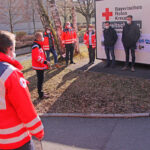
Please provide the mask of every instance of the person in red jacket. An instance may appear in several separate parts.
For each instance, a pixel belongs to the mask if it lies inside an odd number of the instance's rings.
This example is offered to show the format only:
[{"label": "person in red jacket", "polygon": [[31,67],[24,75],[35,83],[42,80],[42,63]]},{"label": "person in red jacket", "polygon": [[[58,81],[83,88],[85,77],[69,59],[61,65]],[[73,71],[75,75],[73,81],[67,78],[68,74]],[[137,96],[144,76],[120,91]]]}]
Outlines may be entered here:
[{"label": "person in red jacket", "polygon": [[14,59],[15,53],[15,38],[14,34],[11,33],[6,31],[0,31],[0,150],[6,150],[4,149],[11,150],[16,150],[14,149],[21,150],[34,150],[33,142],[32,141],[31,137],[34,136],[39,140],[43,139],[44,133],[43,126],[41,121],[35,110],[35,109],[31,101],[30,94],[27,86],[27,82],[24,78],[22,71],[21,73],[22,66],[19,62]]},{"label": "person in red jacket", "polygon": [[58,58],[56,57],[58,57],[57,53],[55,49],[55,46],[53,45],[55,45],[53,36],[51,31],[49,27],[46,27],[45,29],[44,40],[43,49],[46,53],[47,62],[48,60],[50,63],[50,53],[52,53],[54,58],[55,67],[58,68],[60,68],[60,65],[58,63]]},{"label": "person in red jacket", "polygon": [[45,94],[44,93],[42,90],[44,78],[44,70],[48,69],[50,66],[50,62],[46,60],[46,58],[45,54],[43,50],[43,34],[41,32],[37,32],[35,35],[35,39],[36,39],[34,42],[32,46],[32,67],[35,71],[36,69],[37,79],[37,85],[39,97],[39,99],[49,98],[49,96]]},{"label": "person in red jacket", "polygon": [[66,50],[66,66],[68,66],[68,62],[70,58],[70,64],[75,64],[73,61],[74,46],[75,42],[76,42],[77,38],[76,32],[72,29],[70,22],[67,22],[66,25],[65,29],[63,30],[62,37],[62,42],[65,46]]},{"label": "person in red jacket", "polygon": [[89,25],[89,29],[84,35],[84,41],[85,45],[87,45],[89,53],[89,64],[94,64],[95,60],[95,56],[96,42],[96,35],[94,30],[93,29],[93,25]]}]

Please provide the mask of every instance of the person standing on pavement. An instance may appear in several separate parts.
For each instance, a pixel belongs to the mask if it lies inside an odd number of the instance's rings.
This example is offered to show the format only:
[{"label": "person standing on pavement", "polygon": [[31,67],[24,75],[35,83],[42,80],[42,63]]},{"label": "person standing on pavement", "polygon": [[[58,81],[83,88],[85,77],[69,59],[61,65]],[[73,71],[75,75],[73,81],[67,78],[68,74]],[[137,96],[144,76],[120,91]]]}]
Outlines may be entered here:
[{"label": "person standing on pavement", "polygon": [[136,44],[138,41],[140,37],[140,30],[138,26],[133,22],[133,16],[129,15],[128,17],[127,15],[127,22],[123,28],[122,39],[123,44],[125,51],[126,59],[125,66],[121,69],[123,70],[127,70],[129,66],[129,54],[130,56],[129,52],[131,51],[132,59],[131,67],[131,71],[134,72],[135,70],[134,65],[135,67],[135,54]]},{"label": "person standing on pavement", "polygon": [[43,138],[44,134],[43,126],[41,121],[39,117],[36,112],[31,100],[30,95],[27,84],[28,83],[24,78],[23,74],[21,71],[23,67],[22,66],[19,62],[15,60],[15,35],[9,32],[5,31],[0,31],[0,150],[6,150],[4,149],[11,150],[34,150],[34,147],[31,136],[35,136],[39,141]]},{"label": "person standing on pavement", "polygon": [[44,70],[48,69],[50,66],[50,62],[46,60],[46,58],[45,54],[43,50],[43,33],[39,32],[38,31],[35,35],[35,40],[32,46],[32,67],[35,71],[36,69],[37,79],[37,85],[39,97],[39,99],[49,98],[49,96],[45,94],[44,93],[42,90],[44,79]]},{"label": "person standing on pavement", "polygon": [[93,28],[93,25],[90,24],[88,30],[84,35],[84,42],[87,47],[88,47],[89,55],[89,64],[94,64],[95,60],[95,56],[96,42],[96,34]]},{"label": "person standing on pavement", "polygon": [[46,53],[47,62],[48,60],[50,63],[50,53],[52,53],[54,58],[54,63],[56,68],[60,68],[59,64],[58,63],[58,57],[57,53],[55,49],[54,38],[51,31],[49,27],[46,27],[44,35],[44,40],[43,49]]},{"label": "person standing on pavement", "polygon": [[103,32],[104,37],[104,41],[105,51],[107,59],[107,63],[106,63],[105,67],[109,67],[110,65],[110,55],[111,53],[112,60],[111,67],[115,67],[115,58],[114,47],[116,42],[118,38],[116,31],[110,26],[110,22],[106,21],[108,22],[105,22],[105,28]]},{"label": "person standing on pavement", "polygon": [[69,21],[68,23],[67,21],[65,29],[63,30],[62,37],[62,42],[65,46],[66,50],[66,65],[67,67],[70,59],[70,64],[75,64],[73,60],[74,50],[75,43],[77,40],[77,35],[75,31],[74,32],[74,28],[73,30]]}]

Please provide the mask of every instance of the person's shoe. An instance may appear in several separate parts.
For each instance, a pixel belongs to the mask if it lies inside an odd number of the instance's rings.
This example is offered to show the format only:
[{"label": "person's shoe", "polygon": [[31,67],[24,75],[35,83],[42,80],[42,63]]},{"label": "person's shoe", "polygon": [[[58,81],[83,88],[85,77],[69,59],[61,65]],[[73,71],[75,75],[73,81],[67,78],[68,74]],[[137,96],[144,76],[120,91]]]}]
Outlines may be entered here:
[{"label": "person's shoe", "polygon": [[92,62],[87,63],[90,65]]},{"label": "person's shoe", "polygon": [[58,64],[55,64],[56,69],[57,68],[61,68],[62,67]]},{"label": "person's shoe", "polygon": [[69,63],[71,64],[75,64],[77,63],[71,62]]},{"label": "person's shoe", "polygon": [[93,64],[94,64],[94,62],[90,63]]},{"label": "person's shoe", "polygon": [[131,67],[131,71],[134,72],[135,72],[135,68],[133,67]]},{"label": "person's shoe", "polygon": [[51,70],[53,68],[50,66],[49,65],[48,70]]},{"label": "person's shoe", "polygon": [[125,66],[120,70],[124,71],[128,69],[128,68],[129,67]]},{"label": "person's shoe", "polygon": [[49,95],[45,94],[41,97],[38,98],[41,100],[50,98]]}]

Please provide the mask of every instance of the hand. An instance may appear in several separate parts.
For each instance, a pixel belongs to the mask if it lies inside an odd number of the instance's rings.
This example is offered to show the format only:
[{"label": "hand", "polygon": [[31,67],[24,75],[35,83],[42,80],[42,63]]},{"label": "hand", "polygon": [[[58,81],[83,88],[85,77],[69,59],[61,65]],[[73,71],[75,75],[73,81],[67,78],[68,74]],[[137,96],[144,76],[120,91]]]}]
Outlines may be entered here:
[{"label": "hand", "polygon": [[50,62],[48,60],[47,63],[48,68],[50,68]]},{"label": "hand", "polygon": [[42,138],[36,138],[40,141],[45,137],[40,137]]}]

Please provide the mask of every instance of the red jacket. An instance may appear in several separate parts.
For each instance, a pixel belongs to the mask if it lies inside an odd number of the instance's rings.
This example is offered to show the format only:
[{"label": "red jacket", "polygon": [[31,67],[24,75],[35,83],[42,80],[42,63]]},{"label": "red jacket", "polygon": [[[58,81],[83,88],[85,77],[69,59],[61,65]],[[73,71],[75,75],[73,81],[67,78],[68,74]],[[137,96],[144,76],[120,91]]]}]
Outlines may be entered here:
[{"label": "red jacket", "polygon": [[65,28],[62,34],[62,43],[65,44],[74,44],[75,43],[77,39],[77,35],[75,31],[71,28],[67,29],[69,28]]},{"label": "red jacket", "polygon": [[[96,48],[96,35],[94,31],[92,31],[91,41],[92,45],[92,48]],[[85,46],[86,44],[89,49],[89,32],[87,31],[84,35],[84,40]]]},{"label": "red jacket", "polygon": [[[44,37],[43,50],[46,50],[44,51],[49,50],[50,50],[50,48],[49,37],[47,33],[45,31]],[[52,33],[51,31],[50,34],[52,38],[53,45],[53,47],[55,43],[54,40]]]},{"label": "red jacket", "polygon": [[22,146],[30,140],[32,135],[36,136],[38,138],[42,138],[44,134],[43,127],[42,123],[35,110],[30,98],[30,94],[25,80],[21,71],[20,70],[22,67],[20,63],[15,60],[13,60],[9,57],[6,55],[2,53],[0,53],[0,149],[14,149],[18,148]]},{"label": "red jacket", "polygon": [[43,42],[38,41],[34,41],[32,48],[32,68],[36,70],[44,70],[48,68],[49,67],[45,64],[44,64],[46,60],[46,57],[44,52],[42,48],[43,46]]}]

